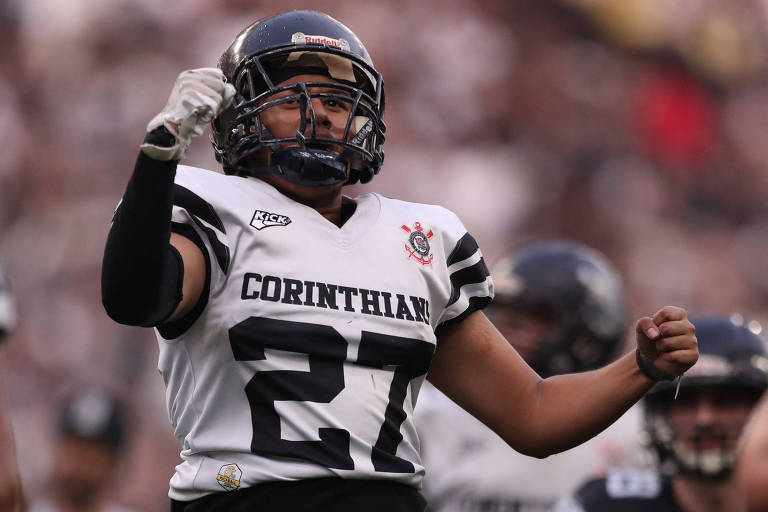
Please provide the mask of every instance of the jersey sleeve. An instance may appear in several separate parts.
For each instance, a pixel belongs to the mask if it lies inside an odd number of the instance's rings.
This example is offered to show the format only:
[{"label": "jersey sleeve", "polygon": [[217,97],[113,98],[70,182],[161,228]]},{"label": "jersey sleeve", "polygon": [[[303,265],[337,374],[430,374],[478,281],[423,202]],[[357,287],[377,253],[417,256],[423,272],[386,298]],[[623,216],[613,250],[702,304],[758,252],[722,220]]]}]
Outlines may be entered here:
[{"label": "jersey sleeve", "polygon": [[455,221],[453,236],[449,233],[445,238],[446,267],[450,283],[450,295],[437,323],[437,329],[460,322],[474,311],[484,309],[491,301],[494,294],[493,282],[481,251],[476,241],[461,223],[457,217],[453,216]]},{"label": "jersey sleeve", "polygon": [[184,166],[179,166],[179,172],[174,186],[172,218],[172,231],[187,237],[200,247],[206,259],[210,264],[209,272],[211,280],[211,287],[215,289],[227,274],[229,270],[231,258],[231,252],[227,236],[227,230],[221,216],[212,203],[205,199],[204,192],[206,184],[194,174],[187,171]]},{"label": "jersey sleeve", "polygon": [[205,182],[184,166],[180,166],[174,186],[171,226],[171,231],[185,237],[194,243],[201,251],[204,257],[206,268],[205,280],[200,299],[191,312],[182,318],[159,326],[158,331],[167,341],[177,338],[191,327],[200,316],[207,305],[211,293],[220,288],[225,280],[230,267],[231,255],[226,228],[221,216],[212,203],[204,198],[203,193],[206,187]]}]

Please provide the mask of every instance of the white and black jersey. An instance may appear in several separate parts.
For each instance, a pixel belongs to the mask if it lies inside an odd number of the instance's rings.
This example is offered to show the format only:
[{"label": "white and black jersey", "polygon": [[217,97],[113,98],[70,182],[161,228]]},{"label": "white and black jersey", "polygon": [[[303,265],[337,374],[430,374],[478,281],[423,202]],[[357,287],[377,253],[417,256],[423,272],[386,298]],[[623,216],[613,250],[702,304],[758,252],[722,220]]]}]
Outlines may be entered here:
[{"label": "white and black jersey", "polygon": [[356,198],[356,210],[341,228],[331,223],[313,209],[293,201],[259,179],[235,177],[179,165],[174,193],[173,228],[202,247],[209,271],[203,298],[191,316],[159,327],[159,369],[165,381],[168,412],[184,458],[171,480],[170,498],[188,501],[215,491],[234,490],[262,482],[331,477],[391,480],[418,487],[424,472],[419,455],[419,442],[412,419],[413,408],[436,346],[436,331],[485,306],[493,296],[492,282],[478,246],[455,215],[442,207],[405,202],[370,193]]},{"label": "white and black jersey", "polygon": [[670,481],[660,476],[657,472],[648,470],[622,470],[611,472],[603,478],[594,479],[585,483],[572,495],[562,499],[554,508],[552,512],[612,512],[616,511],[627,512],[683,512],[676,502]]}]

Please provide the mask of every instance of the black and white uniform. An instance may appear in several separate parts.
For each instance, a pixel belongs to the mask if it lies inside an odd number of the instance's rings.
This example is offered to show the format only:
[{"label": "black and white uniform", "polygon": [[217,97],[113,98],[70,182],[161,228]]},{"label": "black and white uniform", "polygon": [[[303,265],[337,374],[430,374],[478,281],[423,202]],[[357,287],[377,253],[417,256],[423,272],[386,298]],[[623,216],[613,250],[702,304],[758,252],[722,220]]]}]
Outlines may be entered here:
[{"label": "black and white uniform", "polygon": [[585,483],[571,495],[559,501],[553,512],[612,512],[616,511],[627,512],[682,512],[681,508],[676,503],[670,481],[660,476],[657,471],[649,470],[638,471],[623,470],[609,472],[604,478],[594,479]]},{"label": "black and white uniform", "polygon": [[441,207],[400,201],[369,193],[356,198],[356,212],[339,228],[313,209],[293,201],[259,179],[230,176],[186,166],[177,167],[172,228],[201,246],[210,272],[201,302],[190,317],[157,328],[160,352],[158,367],[165,381],[168,412],[183,460],[172,477],[169,496],[186,502],[214,492],[241,489],[262,482],[291,481],[329,477],[384,480],[419,487],[424,473],[412,412],[436,345],[436,331],[484,307],[492,298],[493,286],[479,248],[455,214]]}]

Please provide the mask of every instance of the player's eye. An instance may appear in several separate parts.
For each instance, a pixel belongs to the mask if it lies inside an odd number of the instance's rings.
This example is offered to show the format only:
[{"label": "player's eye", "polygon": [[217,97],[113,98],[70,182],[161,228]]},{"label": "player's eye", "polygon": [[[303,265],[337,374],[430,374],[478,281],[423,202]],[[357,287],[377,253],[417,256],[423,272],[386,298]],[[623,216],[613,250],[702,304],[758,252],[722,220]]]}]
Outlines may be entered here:
[{"label": "player's eye", "polygon": [[334,110],[344,111],[348,111],[352,108],[349,103],[335,98],[327,98],[323,100],[324,107]]}]

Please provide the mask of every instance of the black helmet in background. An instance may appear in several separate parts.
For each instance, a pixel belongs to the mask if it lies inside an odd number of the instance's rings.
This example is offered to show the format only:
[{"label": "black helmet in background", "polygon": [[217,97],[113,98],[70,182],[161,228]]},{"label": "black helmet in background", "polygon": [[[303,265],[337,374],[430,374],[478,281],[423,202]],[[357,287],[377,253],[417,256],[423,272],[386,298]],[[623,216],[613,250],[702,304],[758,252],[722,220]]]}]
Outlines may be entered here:
[{"label": "black helmet in background", "polygon": [[[366,49],[356,35],[340,22],[323,13],[305,10],[296,10],[265,18],[255,22],[241,32],[221,57],[219,64],[226,78],[238,90],[231,105],[212,121],[212,140],[217,159],[222,163],[225,173],[246,175],[265,172],[279,175],[295,183],[312,186],[370,181],[380,170],[384,156],[382,149],[385,127],[383,122],[384,102],[383,82]],[[324,137],[316,133],[312,99],[319,97],[342,103],[349,113],[343,136],[339,139]],[[276,138],[260,120],[264,111],[286,102],[297,102],[302,112],[301,125],[295,136]],[[298,82],[280,87],[275,85],[302,73],[327,76],[328,82]],[[263,150],[268,150],[268,161],[255,168],[247,157]],[[274,97],[289,90],[290,95]],[[331,150],[331,146],[342,151]]]},{"label": "black helmet in background", "polygon": [[676,382],[660,382],[643,399],[645,410],[645,428],[648,442],[657,454],[662,472],[668,475],[681,474],[691,474],[700,477],[717,479],[729,475],[733,467],[735,455],[735,445],[744,423],[720,424],[715,419],[711,425],[704,425],[686,435],[677,431],[670,419],[670,407],[677,406],[699,393],[712,393],[713,399],[722,403],[736,402],[738,396],[753,406],[768,386],[768,360],[764,338],[760,335],[762,328],[757,322],[745,322],[742,316],[737,314],[699,316],[690,319],[696,329],[700,355],[696,364],[684,374],[676,403],[674,398]]},{"label": "black helmet in background", "polygon": [[617,357],[626,330],[626,315],[623,286],[618,272],[600,252],[575,241],[557,239],[534,242],[499,260],[491,272],[494,281],[495,295],[492,307],[497,308],[497,314],[503,314],[504,307],[510,307],[517,311],[546,314],[555,325],[543,339],[537,342],[535,349],[524,359],[541,376],[590,370],[604,365]]}]

